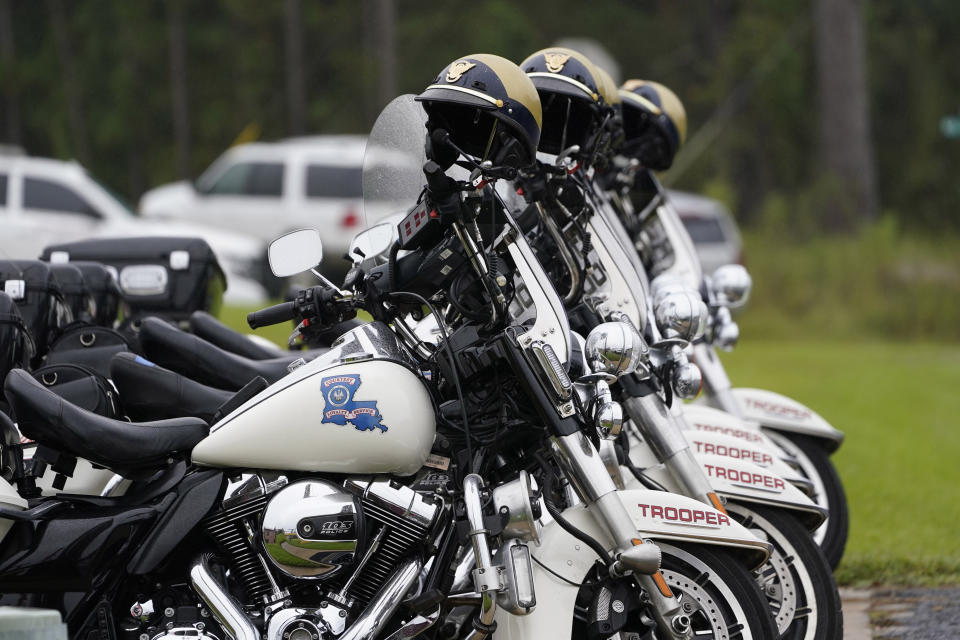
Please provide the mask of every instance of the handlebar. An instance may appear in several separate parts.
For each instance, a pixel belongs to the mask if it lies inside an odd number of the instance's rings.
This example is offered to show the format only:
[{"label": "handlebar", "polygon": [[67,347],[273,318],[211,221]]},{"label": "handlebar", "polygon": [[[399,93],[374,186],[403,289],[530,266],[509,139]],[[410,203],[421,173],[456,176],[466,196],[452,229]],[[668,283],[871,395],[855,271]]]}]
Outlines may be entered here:
[{"label": "handlebar", "polygon": [[251,329],[255,329],[266,326],[273,325],[292,320],[295,318],[296,303],[293,301],[282,303],[252,312],[247,315],[247,323]]}]

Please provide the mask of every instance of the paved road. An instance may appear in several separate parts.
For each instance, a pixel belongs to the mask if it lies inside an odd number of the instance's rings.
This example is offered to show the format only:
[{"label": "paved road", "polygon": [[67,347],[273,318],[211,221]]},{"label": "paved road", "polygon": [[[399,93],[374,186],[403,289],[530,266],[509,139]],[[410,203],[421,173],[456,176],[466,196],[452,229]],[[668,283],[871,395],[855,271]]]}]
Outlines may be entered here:
[{"label": "paved road", "polygon": [[840,590],[844,605],[845,625],[844,640],[941,640],[960,639],[960,587],[946,587],[925,589],[907,588],[885,588],[869,590]]}]

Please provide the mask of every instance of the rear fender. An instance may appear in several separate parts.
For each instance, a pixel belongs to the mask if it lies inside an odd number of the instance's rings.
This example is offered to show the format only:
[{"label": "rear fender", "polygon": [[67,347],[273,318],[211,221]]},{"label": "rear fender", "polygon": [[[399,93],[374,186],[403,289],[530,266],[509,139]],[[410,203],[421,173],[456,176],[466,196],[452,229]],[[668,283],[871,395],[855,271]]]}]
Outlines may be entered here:
[{"label": "rear fender", "polygon": [[735,388],[731,391],[741,407],[745,418],[773,430],[791,432],[809,436],[820,439],[829,452],[835,451],[844,441],[844,433],[831,425],[814,411],[802,404],[781,394],[766,390],[751,388]]},{"label": "rear fender", "polygon": [[[0,477],[0,505],[6,508],[21,511],[25,510],[28,506],[27,501],[20,496],[14,486],[4,479]],[[2,542],[12,525],[14,521],[4,518],[0,518],[0,542]]]}]

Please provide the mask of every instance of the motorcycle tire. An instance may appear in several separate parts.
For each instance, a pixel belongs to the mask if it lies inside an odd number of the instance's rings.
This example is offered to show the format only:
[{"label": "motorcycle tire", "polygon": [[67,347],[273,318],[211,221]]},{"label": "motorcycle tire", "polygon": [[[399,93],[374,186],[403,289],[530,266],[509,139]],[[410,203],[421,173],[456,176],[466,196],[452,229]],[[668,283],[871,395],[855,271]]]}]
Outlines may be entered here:
[{"label": "motorcycle tire", "polygon": [[827,452],[817,439],[797,434],[766,431],[766,434],[789,453],[797,458],[800,472],[814,484],[815,502],[829,510],[829,517],[814,533],[814,539],[819,545],[831,569],[836,569],[843,555],[849,532],[849,513],[847,501],[842,482]]},{"label": "motorcycle tire", "polygon": [[773,547],[770,559],[754,572],[760,589],[766,597],[783,640],[843,640],[843,622],[840,597],[830,568],[822,552],[800,521],[786,511],[754,504],[728,503],[726,509],[731,516],[747,528],[762,531]]},{"label": "motorcycle tire", "polygon": [[730,551],[715,546],[691,544],[677,546],[657,540],[662,553],[661,573],[689,617],[694,638],[737,638],[741,640],[759,640],[767,638],[778,639],[779,634],[765,599],[752,575]]}]

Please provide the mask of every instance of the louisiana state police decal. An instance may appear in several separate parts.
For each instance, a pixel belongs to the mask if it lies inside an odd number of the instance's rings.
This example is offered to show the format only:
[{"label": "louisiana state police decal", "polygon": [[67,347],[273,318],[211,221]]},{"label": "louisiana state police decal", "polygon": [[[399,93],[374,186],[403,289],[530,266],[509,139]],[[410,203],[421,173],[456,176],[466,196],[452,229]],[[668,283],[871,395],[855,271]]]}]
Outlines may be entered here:
[{"label": "louisiana state police decal", "polygon": [[321,388],[325,402],[322,423],[332,423],[340,425],[352,424],[359,431],[371,431],[378,427],[383,433],[389,428],[382,423],[382,416],[378,410],[376,401],[355,401],[354,396],[361,383],[359,375],[338,375],[321,379]]}]

